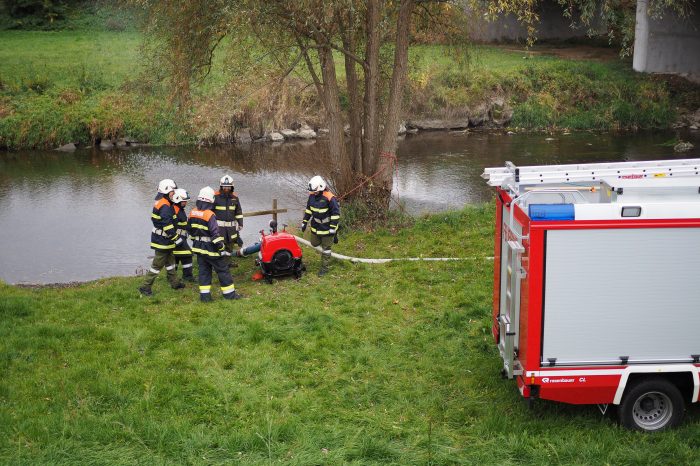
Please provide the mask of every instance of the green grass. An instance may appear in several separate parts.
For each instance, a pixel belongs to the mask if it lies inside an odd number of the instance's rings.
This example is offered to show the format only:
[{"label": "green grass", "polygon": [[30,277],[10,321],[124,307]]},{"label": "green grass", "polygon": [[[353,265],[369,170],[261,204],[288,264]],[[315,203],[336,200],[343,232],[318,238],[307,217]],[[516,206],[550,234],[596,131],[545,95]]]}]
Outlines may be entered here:
[{"label": "green grass", "polygon": [[[278,109],[266,107],[273,99],[269,93],[259,94],[263,71],[257,70],[251,77],[235,76],[241,96],[225,88],[232,72],[241,73],[236,63],[229,63],[231,43],[224,42],[211,74],[194,86],[194,110],[179,119],[171,106],[165,77],[157,70],[148,69],[140,53],[141,35],[132,29],[111,31],[89,22],[104,22],[108,20],[85,15],[69,23],[79,29],[52,31],[0,31],[0,149],[51,148],[69,142],[90,144],[99,138],[128,136],[154,144],[188,143],[203,140],[215,140],[231,131],[231,118],[263,118],[265,127]],[[410,72],[406,116],[451,117],[465,115],[493,96],[502,96],[514,110],[511,127],[530,129],[555,128],[586,129],[667,128],[675,121],[678,108],[696,109],[700,102],[700,87],[634,73],[628,62],[570,60],[539,54],[523,59],[524,53],[488,46],[449,48],[442,46],[413,46],[410,55]],[[305,86],[295,77],[283,106],[294,117],[323,120],[312,88]],[[338,79],[344,80],[344,68],[338,55]],[[307,75],[302,66],[298,76]]]},{"label": "green grass", "polygon": [[514,110],[511,126],[528,129],[553,128],[610,130],[615,129],[665,128],[675,121],[678,109],[692,110],[700,104],[700,86],[634,72],[630,62],[616,59],[607,61],[565,59],[545,54],[528,55],[525,51],[516,52],[488,46],[473,46],[466,53],[446,53],[446,48],[422,46],[412,48],[413,78],[412,112],[428,115],[445,115],[466,113],[490,96],[503,96]]},{"label": "green grass", "polygon": [[123,83],[125,79],[136,76],[142,69],[138,51],[141,35],[135,32],[116,32],[83,30],[73,31],[0,31],[0,58],[2,79],[9,84],[20,83],[32,77],[39,77],[49,80],[54,87],[76,87],[80,85],[81,75],[98,76],[104,86],[117,87]]},{"label": "green grass", "polygon": [[215,303],[202,306],[193,287],[177,292],[168,288],[163,277],[157,279],[154,298],[138,298],[139,278],[112,278],[68,288],[26,289],[0,285],[0,462],[7,464],[241,463],[246,464],[688,464],[698,461],[700,418],[695,408],[682,427],[672,432],[644,435],[625,431],[593,408],[541,402],[528,411],[513,382],[499,378],[500,360],[490,335],[492,262],[480,258],[492,255],[492,206],[483,206],[418,219],[411,227],[396,232],[348,233],[336,250],[361,256],[456,255],[475,258],[461,262],[364,265],[334,262],[331,275],[317,279],[318,258],[307,250],[305,259],[311,272],[298,281],[250,282],[253,260],[244,260],[234,272],[238,289],[247,296],[243,301],[225,302],[217,294]]},{"label": "green grass", "polygon": [[186,131],[178,121],[166,102],[164,90],[156,78],[145,76],[138,50],[141,39],[138,33],[80,30],[76,31],[0,31],[0,142],[0,146],[13,149],[40,147],[51,148],[69,142],[89,144],[97,138],[127,136],[154,143],[185,142],[189,140]]}]

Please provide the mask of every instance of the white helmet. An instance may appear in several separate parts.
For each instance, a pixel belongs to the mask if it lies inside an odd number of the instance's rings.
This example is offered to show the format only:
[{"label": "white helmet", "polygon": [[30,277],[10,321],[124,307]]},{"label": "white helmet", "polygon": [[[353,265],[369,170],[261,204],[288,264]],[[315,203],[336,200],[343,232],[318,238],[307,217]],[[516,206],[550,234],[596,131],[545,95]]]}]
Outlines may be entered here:
[{"label": "white helmet", "polygon": [[310,179],[308,187],[309,187],[309,191],[314,192],[324,191],[326,188],[326,184],[322,177],[317,175]]},{"label": "white helmet", "polygon": [[174,191],[177,187],[176,183],[173,180],[169,179],[165,179],[161,181],[160,180],[158,187],[158,192],[162,194],[168,194],[172,191]]},{"label": "white helmet", "polygon": [[186,190],[178,188],[179,189],[175,189],[175,190],[172,200],[174,203],[178,203],[191,200],[189,194]]},{"label": "white helmet", "polygon": [[209,203],[213,203],[214,201],[215,191],[210,187],[209,186],[202,188],[200,191],[197,199],[201,201]]},{"label": "white helmet", "polygon": [[220,186],[221,188],[226,187],[231,187],[232,191],[234,188],[233,178],[230,175],[226,174],[221,178],[220,182]]}]

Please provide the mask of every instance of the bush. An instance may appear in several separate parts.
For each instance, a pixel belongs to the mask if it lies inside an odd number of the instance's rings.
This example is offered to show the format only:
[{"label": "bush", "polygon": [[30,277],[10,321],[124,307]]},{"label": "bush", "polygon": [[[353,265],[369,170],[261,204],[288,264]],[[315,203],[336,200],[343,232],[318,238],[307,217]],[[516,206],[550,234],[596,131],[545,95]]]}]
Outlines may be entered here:
[{"label": "bush", "polygon": [[59,20],[64,19],[67,9],[67,2],[59,0],[4,0],[7,12],[14,21],[14,26],[18,28],[31,28],[41,26],[49,26],[53,25]]}]

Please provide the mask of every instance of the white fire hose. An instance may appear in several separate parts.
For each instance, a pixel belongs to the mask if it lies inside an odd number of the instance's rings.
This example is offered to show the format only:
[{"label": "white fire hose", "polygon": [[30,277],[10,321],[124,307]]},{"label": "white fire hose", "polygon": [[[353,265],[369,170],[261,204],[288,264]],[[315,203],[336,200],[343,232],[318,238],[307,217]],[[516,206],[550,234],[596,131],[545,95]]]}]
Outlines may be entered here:
[{"label": "white fire hose", "polygon": [[[355,263],[379,264],[397,261],[448,261],[471,260],[478,259],[489,260],[493,260],[493,257],[489,256],[479,257],[452,257],[434,258],[424,257],[402,258],[361,258],[353,257],[331,252],[331,257],[341,260],[346,260]],[[313,247],[310,242],[303,238],[295,235],[296,239],[299,243],[314,249],[320,253],[324,252],[320,246]]]}]

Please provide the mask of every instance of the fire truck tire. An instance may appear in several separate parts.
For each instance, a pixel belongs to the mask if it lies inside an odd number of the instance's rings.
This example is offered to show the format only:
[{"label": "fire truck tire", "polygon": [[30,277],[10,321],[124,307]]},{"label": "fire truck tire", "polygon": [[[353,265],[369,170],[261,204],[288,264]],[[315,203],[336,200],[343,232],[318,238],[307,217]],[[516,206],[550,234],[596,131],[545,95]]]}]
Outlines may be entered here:
[{"label": "fire truck tire", "polygon": [[644,378],[635,383],[624,396],[618,410],[618,417],[623,426],[633,430],[652,432],[673,428],[680,424],[684,415],[685,405],[680,390],[673,384],[664,378]]}]

